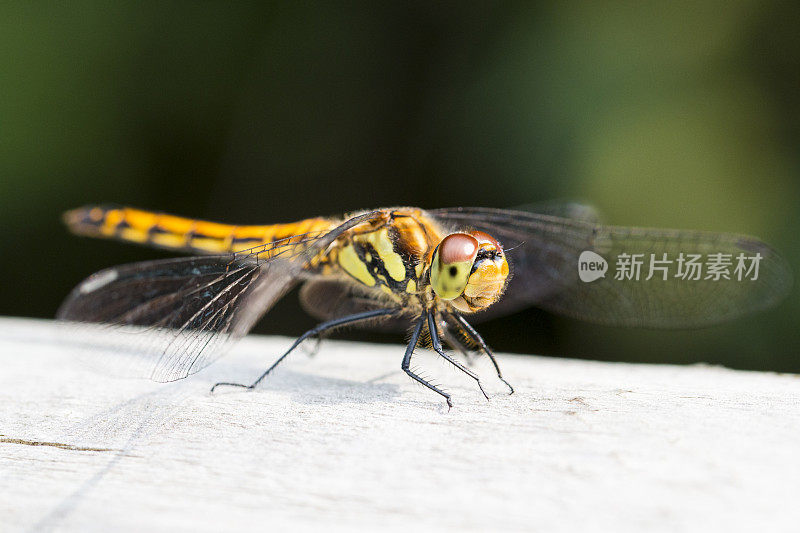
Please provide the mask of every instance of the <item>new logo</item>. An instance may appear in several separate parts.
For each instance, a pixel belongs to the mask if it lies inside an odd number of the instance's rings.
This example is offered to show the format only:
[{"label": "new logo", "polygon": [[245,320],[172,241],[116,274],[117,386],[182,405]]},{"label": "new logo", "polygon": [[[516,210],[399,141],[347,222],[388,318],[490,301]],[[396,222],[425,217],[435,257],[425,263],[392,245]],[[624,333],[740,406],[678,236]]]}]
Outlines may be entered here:
[{"label": "new logo", "polygon": [[608,269],[608,263],[602,256],[592,251],[583,251],[580,255],[578,261],[578,273],[581,280],[588,283],[604,277]]}]

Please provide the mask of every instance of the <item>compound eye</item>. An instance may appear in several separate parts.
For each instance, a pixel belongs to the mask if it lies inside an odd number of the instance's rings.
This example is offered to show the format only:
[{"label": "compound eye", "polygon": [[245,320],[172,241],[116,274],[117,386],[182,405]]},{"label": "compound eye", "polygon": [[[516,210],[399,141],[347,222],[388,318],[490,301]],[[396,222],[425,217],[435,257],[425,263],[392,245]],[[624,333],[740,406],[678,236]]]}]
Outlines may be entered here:
[{"label": "compound eye", "polygon": [[434,291],[439,297],[445,300],[453,300],[462,294],[467,284],[471,270],[479,248],[479,241],[471,235],[463,233],[454,233],[444,238],[440,243],[434,253],[431,270],[431,284]]},{"label": "compound eye", "polygon": [[481,245],[486,244],[494,248],[497,252],[502,251],[502,248],[496,239],[490,235],[482,231],[474,231],[470,234],[475,237]]}]

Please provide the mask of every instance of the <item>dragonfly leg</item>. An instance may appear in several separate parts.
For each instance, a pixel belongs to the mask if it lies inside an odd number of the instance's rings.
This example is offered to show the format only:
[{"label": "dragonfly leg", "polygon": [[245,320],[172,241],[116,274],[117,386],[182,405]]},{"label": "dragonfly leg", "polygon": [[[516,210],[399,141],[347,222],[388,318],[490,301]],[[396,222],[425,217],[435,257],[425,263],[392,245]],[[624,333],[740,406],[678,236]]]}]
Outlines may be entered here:
[{"label": "dragonfly leg", "polygon": [[347,316],[331,320],[320,324],[298,337],[286,352],[282,355],[260,376],[251,385],[245,385],[240,383],[226,382],[220,382],[215,384],[211,389],[212,394],[218,386],[229,386],[249,389],[253,389],[273,371],[287,356],[305,340],[310,337],[317,335],[327,330],[356,322],[397,313],[397,309],[378,309]]},{"label": "dragonfly leg", "polygon": [[423,385],[444,397],[447,403],[448,408],[452,408],[451,396],[436,386],[430,383],[415,373],[410,368],[410,364],[411,358],[418,343],[419,339],[427,318],[426,314],[423,314],[418,321],[414,329],[409,343],[407,346],[401,366],[402,370],[413,379]]},{"label": "dragonfly leg", "polygon": [[496,371],[498,378],[509,388],[510,392],[509,394],[513,394],[514,390],[513,386],[503,378],[499,365],[491,350],[487,344],[477,331],[460,315],[456,313],[450,313],[449,316],[453,318],[463,329],[480,347],[489,357]]},{"label": "dragonfly leg", "polygon": [[460,362],[448,354],[443,350],[433,312],[427,312],[427,318],[430,336],[433,349],[442,357],[452,364],[457,368],[475,380],[480,390],[486,399],[488,400],[489,398],[482,386],[479,376]]}]

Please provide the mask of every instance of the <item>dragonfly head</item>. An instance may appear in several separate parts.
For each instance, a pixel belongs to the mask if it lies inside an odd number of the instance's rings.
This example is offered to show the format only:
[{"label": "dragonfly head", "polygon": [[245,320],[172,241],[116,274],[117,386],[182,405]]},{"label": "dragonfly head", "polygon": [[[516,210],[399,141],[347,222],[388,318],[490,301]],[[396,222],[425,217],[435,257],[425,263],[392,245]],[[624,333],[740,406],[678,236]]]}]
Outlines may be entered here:
[{"label": "dragonfly head", "polygon": [[450,301],[455,308],[466,313],[476,312],[488,307],[497,301],[503,293],[509,273],[509,267],[501,246],[492,236],[480,231],[473,231],[466,233],[453,233],[445,237],[439,244],[433,254],[430,279],[432,288],[439,298]]}]

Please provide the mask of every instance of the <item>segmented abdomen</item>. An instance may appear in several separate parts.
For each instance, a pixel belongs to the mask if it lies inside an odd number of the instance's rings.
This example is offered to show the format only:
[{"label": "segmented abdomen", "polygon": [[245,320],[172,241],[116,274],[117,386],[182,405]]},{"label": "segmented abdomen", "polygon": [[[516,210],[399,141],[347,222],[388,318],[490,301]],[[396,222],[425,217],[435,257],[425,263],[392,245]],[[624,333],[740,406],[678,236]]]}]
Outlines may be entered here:
[{"label": "segmented abdomen", "polygon": [[302,242],[305,238],[316,237],[335,227],[335,222],[321,218],[312,218],[285,224],[235,226],[181,217],[127,207],[105,206],[87,206],[65,212],[63,219],[73,233],[95,237],[116,239],[170,249],[200,253],[222,253],[240,251],[291,237],[286,243]]}]

